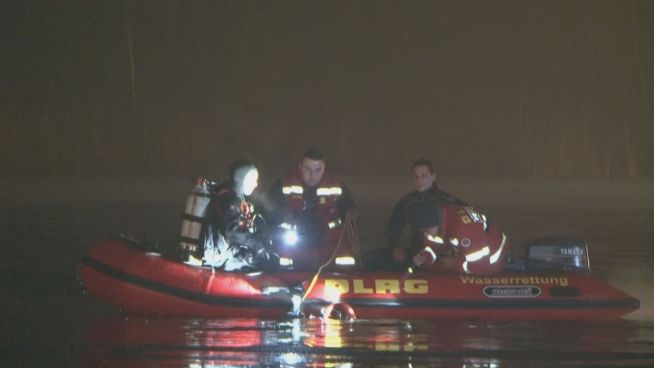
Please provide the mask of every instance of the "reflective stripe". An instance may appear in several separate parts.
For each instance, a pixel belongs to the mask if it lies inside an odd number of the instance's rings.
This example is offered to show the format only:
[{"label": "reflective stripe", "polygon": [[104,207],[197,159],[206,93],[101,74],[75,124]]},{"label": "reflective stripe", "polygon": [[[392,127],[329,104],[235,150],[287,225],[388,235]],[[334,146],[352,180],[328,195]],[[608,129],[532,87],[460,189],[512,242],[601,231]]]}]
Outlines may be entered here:
[{"label": "reflective stripe", "polygon": [[490,258],[490,263],[493,264],[497,262],[502,252],[506,242],[506,237],[504,233],[502,233],[502,241],[500,247]]},{"label": "reflective stripe", "polygon": [[330,229],[332,229],[336,227],[341,225],[342,223],[341,219],[340,218],[336,220],[328,223],[329,230]]},{"label": "reflective stripe", "polygon": [[436,261],[438,257],[437,256],[437,255],[433,250],[431,247],[428,246],[424,248],[423,251],[426,251],[431,254],[432,258],[432,263]]},{"label": "reflective stripe", "polygon": [[342,189],[339,187],[320,187],[322,188],[317,188],[316,193],[319,196],[331,196],[329,195],[340,196],[342,193]]},{"label": "reflective stripe", "polygon": [[459,246],[459,240],[456,238],[450,238],[449,241],[451,245],[452,243],[452,246]]},{"label": "reflective stripe", "polygon": [[485,247],[478,251],[469,254],[465,256],[467,262],[474,262],[479,260],[490,253],[490,250],[488,246],[485,246]]},{"label": "reflective stripe", "polygon": [[468,261],[464,261],[462,265],[463,270],[466,274],[470,274],[471,272],[469,271],[467,265],[468,267]]},{"label": "reflective stripe", "polygon": [[289,223],[282,223],[278,226],[283,229],[288,230],[292,229],[294,227]]},{"label": "reflective stripe", "polygon": [[347,256],[343,257],[337,257],[335,260],[336,265],[343,266],[351,266],[356,264],[356,262],[354,258],[352,257]]},{"label": "reflective stripe", "polygon": [[280,267],[281,266],[292,266],[293,264],[293,259],[291,258],[280,257],[279,260]]},{"label": "reflective stripe", "polygon": [[287,195],[292,194],[303,194],[303,188],[302,186],[298,186],[295,185],[291,186],[284,186],[282,189],[283,194]]},{"label": "reflective stripe", "polygon": [[428,234],[425,234],[426,238],[430,241],[437,244],[444,244],[444,240],[439,236],[432,236]]}]

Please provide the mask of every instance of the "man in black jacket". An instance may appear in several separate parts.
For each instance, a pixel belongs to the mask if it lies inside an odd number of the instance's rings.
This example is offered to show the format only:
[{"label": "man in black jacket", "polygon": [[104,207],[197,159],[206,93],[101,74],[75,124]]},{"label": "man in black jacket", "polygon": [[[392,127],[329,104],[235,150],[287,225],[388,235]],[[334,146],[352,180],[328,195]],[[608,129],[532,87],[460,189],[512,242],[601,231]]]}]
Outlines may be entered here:
[{"label": "man in black jacket", "polygon": [[[406,267],[421,249],[425,231],[436,233],[441,221],[441,204],[447,202],[461,204],[466,203],[438,188],[432,162],[426,159],[422,158],[412,163],[411,168],[415,190],[403,197],[395,204],[386,228],[386,240],[387,250],[392,254],[393,266],[399,268]],[[407,248],[400,245],[402,233],[408,222],[411,233],[411,240]]]}]

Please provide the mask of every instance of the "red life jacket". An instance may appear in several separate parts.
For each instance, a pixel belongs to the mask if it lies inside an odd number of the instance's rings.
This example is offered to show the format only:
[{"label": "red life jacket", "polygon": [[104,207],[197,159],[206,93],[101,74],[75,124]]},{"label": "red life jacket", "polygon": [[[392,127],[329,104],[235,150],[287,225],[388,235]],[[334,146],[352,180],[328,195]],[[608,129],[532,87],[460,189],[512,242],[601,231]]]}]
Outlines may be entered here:
[{"label": "red life jacket", "polygon": [[[472,206],[448,203],[441,205],[441,223],[437,237],[426,236],[424,244],[440,256],[455,256],[455,271],[462,273],[484,275],[491,274],[503,270],[506,263],[509,250],[509,245],[505,235],[493,224],[488,222],[486,216],[478,212]],[[431,265],[424,265],[428,268],[439,269],[439,262],[437,261]]]},{"label": "red life jacket", "polygon": [[[314,211],[316,216],[331,229],[342,224],[342,220],[337,208],[338,201],[343,192],[342,182],[326,169],[320,182],[315,189],[317,197]],[[282,191],[286,199],[286,207],[284,210],[284,219],[298,219],[305,208],[305,202],[304,191],[308,189],[303,183],[299,169],[296,167],[288,172],[282,182]]]}]

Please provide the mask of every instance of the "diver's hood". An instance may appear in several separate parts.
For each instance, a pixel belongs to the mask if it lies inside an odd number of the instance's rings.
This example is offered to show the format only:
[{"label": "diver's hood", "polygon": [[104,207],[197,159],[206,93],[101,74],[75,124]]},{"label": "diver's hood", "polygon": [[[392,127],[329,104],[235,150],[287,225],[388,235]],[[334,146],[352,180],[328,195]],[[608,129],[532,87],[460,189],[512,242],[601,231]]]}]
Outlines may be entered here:
[{"label": "diver's hood", "polygon": [[239,195],[250,195],[258,185],[258,171],[255,166],[251,165],[245,165],[235,170],[233,175],[234,189]]}]

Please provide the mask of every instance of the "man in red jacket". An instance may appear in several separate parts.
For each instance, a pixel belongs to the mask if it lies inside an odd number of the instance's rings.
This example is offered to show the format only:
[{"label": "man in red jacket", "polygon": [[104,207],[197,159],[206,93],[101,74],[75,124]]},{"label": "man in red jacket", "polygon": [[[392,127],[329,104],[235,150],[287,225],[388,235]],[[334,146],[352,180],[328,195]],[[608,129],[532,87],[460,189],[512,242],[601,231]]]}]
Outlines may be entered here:
[{"label": "man in red jacket", "polygon": [[[345,218],[348,213],[355,216],[356,212],[354,201],[349,191],[342,181],[330,172],[326,165],[325,157],[319,149],[309,148],[304,152],[297,165],[291,168],[286,175],[275,182],[269,191],[267,197],[268,220],[270,225],[278,228],[274,243],[274,249],[280,256],[282,262],[287,262],[297,269],[313,269],[328,261],[336,249],[345,224]],[[350,244],[341,244],[338,250],[340,254],[349,250]],[[350,262],[343,258],[342,262]]]}]

